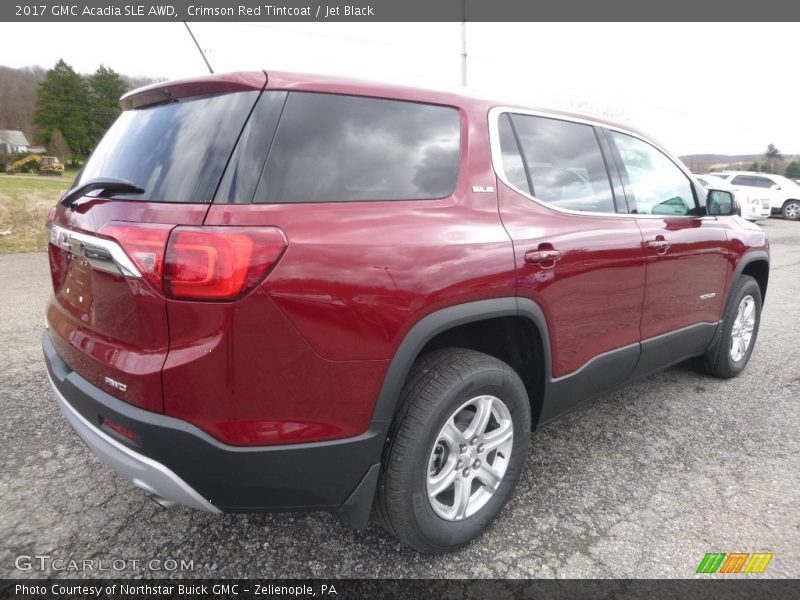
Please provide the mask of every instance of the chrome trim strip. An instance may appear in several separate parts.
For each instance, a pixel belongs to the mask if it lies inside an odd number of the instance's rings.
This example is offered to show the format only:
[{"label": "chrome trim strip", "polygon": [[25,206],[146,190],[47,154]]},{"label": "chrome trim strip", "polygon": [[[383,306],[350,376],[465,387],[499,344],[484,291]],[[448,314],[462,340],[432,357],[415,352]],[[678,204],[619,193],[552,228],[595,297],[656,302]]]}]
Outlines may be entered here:
[{"label": "chrome trim strip", "polygon": [[695,215],[659,215],[581,211],[557,207],[537,199],[529,193],[517,187],[508,180],[504,172],[499,137],[499,119],[502,114],[508,113],[534,116],[600,127],[634,137],[652,146],[661,152],[671,161],[687,176],[697,191],[706,189],[697,184],[692,173],[665,149],[652,141],[635,132],[620,126],[612,125],[587,118],[582,118],[540,111],[503,106],[496,106],[489,110],[488,118],[491,158],[493,170],[497,176],[504,184],[525,197],[548,209],[561,213],[584,216],[611,218],[615,217],[626,218],[655,218],[659,219],[688,217],[699,218]]},{"label": "chrome trim strip", "polygon": [[49,232],[49,242],[54,245],[76,255],[83,257],[96,269],[129,277],[142,278],[141,273],[119,244],[115,241],[64,228],[49,221],[47,225]]},{"label": "chrome trim strip", "polygon": [[48,377],[57,403],[70,424],[95,455],[119,474],[147,493],[152,494],[165,501],[212,513],[222,513],[219,509],[204,498],[169,468],[162,464],[136,452],[122,444],[94,426],[71,406],[58,389],[49,373]]}]

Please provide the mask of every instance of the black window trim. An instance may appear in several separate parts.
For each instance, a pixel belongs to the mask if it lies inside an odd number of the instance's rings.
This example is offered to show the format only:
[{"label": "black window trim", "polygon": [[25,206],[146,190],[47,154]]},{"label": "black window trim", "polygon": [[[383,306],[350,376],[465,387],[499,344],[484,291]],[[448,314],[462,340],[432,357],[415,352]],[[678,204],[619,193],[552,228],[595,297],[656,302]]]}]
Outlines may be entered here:
[{"label": "black window trim", "polygon": [[[488,119],[492,167],[499,180],[508,187],[521,194],[545,208],[561,213],[589,217],[599,217],[608,218],[617,217],[624,218],[663,219],[665,215],[656,215],[616,212],[596,212],[572,210],[554,206],[536,198],[529,193],[515,186],[505,175],[502,162],[502,155],[499,140],[499,118],[506,113],[534,116],[561,120],[583,124],[590,125],[603,131],[606,136],[608,131],[615,131],[638,139],[653,146],[673,162],[684,175],[689,179],[696,201],[701,210],[706,196],[698,193],[697,186],[690,171],[682,165],[665,149],[654,142],[633,131],[627,129],[621,126],[608,124],[597,120],[558,113],[507,106],[495,106],[488,111]],[[688,214],[690,215],[676,215],[670,218],[696,218],[703,215]],[[615,165],[619,172],[619,165],[615,156]],[[622,186],[625,190],[625,182],[623,178]],[[618,173],[623,176],[624,169]],[[626,194],[626,205],[629,200]]]},{"label": "black window trim", "polygon": [[[240,151],[240,144],[243,143],[243,137],[248,128],[251,124],[256,109],[267,91],[266,89],[262,89],[256,101],[251,108],[233,147],[218,182],[211,200],[211,204],[233,204],[235,203],[223,200],[218,197],[222,185],[226,180],[228,173],[237,157],[237,151]],[[277,128],[277,124],[280,120],[288,97],[288,93],[286,93],[276,122],[276,126],[272,131],[270,135],[270,140],[266,157],[261,167],[262,174],[275,136]],[[246,204],[252,204],[252,200],[255,193],[255,187],[254,185],[252,196]],[[257,183],[260,177],[260,173],[255,182]]]},{"label": "black window trim", "polygon": [[525,151],[522,145],[511,113],[505,113],[506,120],[509,124],[515,143],[518,152],[521,159],[523,168],[528,186],[528,190],[531,195],[535,197],[535,189],[531,175],[530,170]]}]

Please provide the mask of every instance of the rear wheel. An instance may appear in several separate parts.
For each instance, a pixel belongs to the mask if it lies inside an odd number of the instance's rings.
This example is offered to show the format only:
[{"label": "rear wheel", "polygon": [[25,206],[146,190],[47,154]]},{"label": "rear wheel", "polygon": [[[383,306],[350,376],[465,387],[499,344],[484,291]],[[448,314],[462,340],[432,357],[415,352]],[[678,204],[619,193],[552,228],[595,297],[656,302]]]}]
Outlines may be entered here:
[{"label": "rear wheel", "polygon": [[405,543],[421,551],[433,553],[451,551],[467,543],[485,530],[501,510],[512,493],[526,459],[529,439],[530,411],[526,390],[518,375],[507,364],[490,356],[470,350],[444,349],[422,356],[415,364],[402,392],[400,409],[390,435],[376,498],[376,515],[384,528]]},{"label": "rear wheel", "polygon": [[800,200],[790,200],[785,202],[782,208],[782,214],[785,219],[792,220],[800,220]]},{"label": "rear wheel", "polygon": [[702,366],[707,373],[722,378],[731,378],[737,376],[746,366],[754,347],[759,329],[762,301],[760,289],[754,278],[742,274],[732,291],[723,318],[722,333],[719,340],[706,354]]}]

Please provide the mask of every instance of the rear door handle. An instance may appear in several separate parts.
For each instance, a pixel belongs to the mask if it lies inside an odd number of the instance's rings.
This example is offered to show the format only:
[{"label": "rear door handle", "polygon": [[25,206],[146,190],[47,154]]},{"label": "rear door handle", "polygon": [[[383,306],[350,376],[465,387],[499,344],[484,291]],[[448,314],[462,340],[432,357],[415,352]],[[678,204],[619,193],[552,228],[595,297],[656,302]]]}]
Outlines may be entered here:
[{"label": "rear door handle", "polygon": [[525,253],[524,259],[527,264],[537,264],[551,262],[555,262],[561,259],[563,255],[561,251],[553,249],[546,249],[542,250],[532,250]]},{"label": "rear door handle", "polygon": [[671,242],[667,241],[667,240],[662,238],[662,239],[651,240],[646,242],[647,247],[655,249],[658,254],[664,254],[671,246]]}]

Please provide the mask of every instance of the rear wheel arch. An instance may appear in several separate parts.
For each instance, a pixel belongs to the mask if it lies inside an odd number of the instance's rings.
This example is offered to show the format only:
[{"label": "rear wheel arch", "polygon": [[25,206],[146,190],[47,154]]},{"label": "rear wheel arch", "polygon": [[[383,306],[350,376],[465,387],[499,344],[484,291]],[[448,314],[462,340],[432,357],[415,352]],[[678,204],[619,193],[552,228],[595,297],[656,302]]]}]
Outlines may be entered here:
[{"label": "rear wheel arch", "polygon": [[429,352],[446,347],[460,347],[484,353],[499,359],[513,367],[525,384],[531,406],[531,428],[536,427],[550,372],[550,348],[547,324],[543,310],[530,299],[506,297],[476,301],[452,306],[434,312],[420,319],[408,332],[398,347],[387,371],[373,412],[373,421],[391,422],[395,416],[401,390],[417,358]]}]

